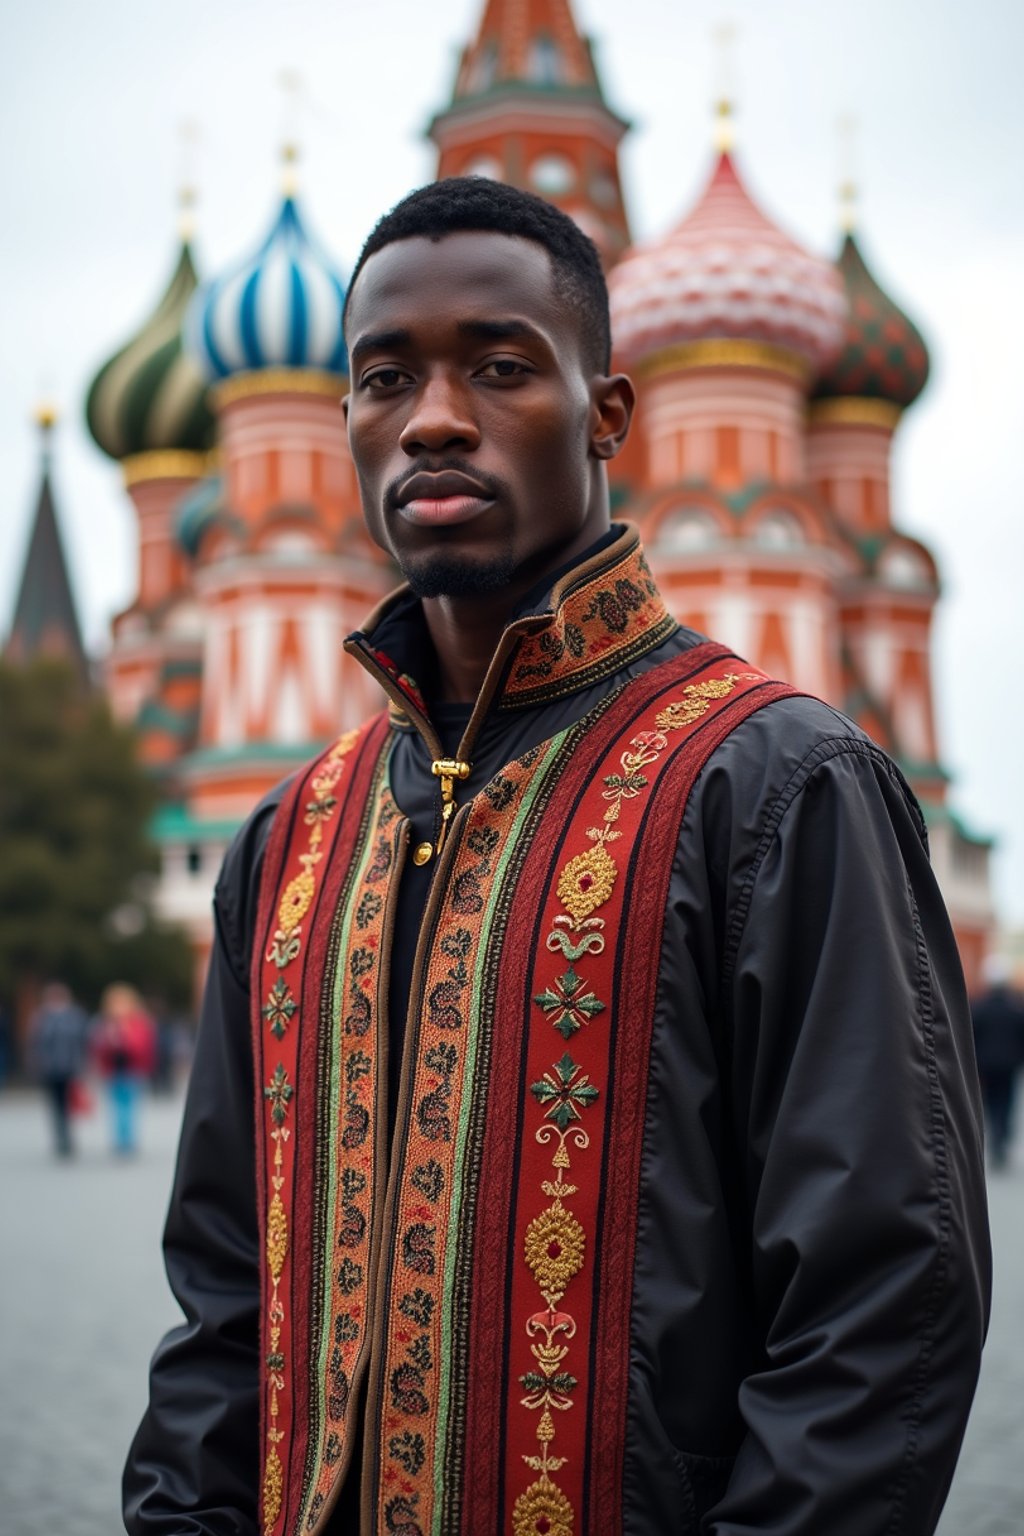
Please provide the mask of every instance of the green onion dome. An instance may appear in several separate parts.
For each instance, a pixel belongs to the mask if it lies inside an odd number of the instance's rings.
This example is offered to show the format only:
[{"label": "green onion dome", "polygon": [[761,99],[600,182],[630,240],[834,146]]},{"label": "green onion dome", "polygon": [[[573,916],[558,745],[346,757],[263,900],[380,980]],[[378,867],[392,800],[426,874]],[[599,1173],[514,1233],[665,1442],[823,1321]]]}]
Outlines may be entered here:
[{"label": "green onion dome", "polygon": [[198,364],[183,351],[181,333],[184,313],[198,282],[189,244],[184,242],[169,286],[154,311],[134,337],[103,365],[90,387],[86,404],[86,418],[91,435],[103,451],[118,461],[135,455],[166,451],[204,452],[211,444],[214,424],[206,401],[206,385]]},{"label": "green onion dome", "polygon": [[914,402],[923,390],[929,374],[929,360],[924,340],[914,324],[879,286],[866,264],[852,232],[846,235],[836,265],[844,284],[848,301],[845,339],[841,350],[820,376],[813,394],[820,399],[855,397],[883,400],[902,408]]}]

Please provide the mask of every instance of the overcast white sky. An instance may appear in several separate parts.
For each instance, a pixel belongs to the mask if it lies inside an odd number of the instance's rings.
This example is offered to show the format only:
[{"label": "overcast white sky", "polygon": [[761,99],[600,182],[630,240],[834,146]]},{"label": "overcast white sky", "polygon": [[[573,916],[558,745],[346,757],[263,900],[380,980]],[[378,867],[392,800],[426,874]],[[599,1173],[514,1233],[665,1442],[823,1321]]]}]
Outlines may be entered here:
[{"label": "overcast white sky", "polygon": [[[734,69],[742,172],[764,208],[813,249],[836,247],[837,119],[856,115],[862,242],[878,276],[924,329],[932,353],[933,381],[899,431],[895,470],[897,521],[936,550],[946,586],[937,624],[936,691],[946,763],[955,776],[954,802],[974,827],[1000,836],[996,889],[1005,916],[1024,924],[1024,797],[1019,693],[1024,635],[1024,410],[1020,380],[1024,355],[1024,96],[1018,83],[1024,50],[1024,5],[1009,0],[629,0],[574,0],[579,23],[595,38],[609,102],[635,123],[622,157],[634,235],[657,234],[690,205],[710,165],[710,105],[720,86],[713,32],[724,20],[737,23]],[[91,375],[152,308],[173,267],[181,120],[199,122],[197,257],[202,274],[213,274],[260,240],[277,205],[283,69],[299,72],[307,100],[299,115],[304,213],[346,272],[375,216],[434,171],[421,129],[449,93],[456,50],[476,23],[483,0],[110,0],[44,0],[6,10],[0,75],[2,368],[0,372],[0,634],[6,632],[36,489],[38,449],[29,414],[41,391],[55,396],[65,416],[56,444],[56,490],[87,641],[101,648],[110,614],[131,597],[135,555],[133,516],[118,475],[85,435],[81,406]]]}]

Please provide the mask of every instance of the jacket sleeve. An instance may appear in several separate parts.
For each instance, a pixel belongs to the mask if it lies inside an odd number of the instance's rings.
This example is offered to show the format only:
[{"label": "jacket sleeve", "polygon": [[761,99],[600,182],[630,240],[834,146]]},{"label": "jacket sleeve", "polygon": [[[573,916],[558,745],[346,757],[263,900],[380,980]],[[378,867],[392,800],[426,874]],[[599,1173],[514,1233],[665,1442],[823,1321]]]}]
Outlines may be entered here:
[{"label": "jacket sleeve", "polygon": [[860,737],[818,744],[774,803],[732,920],[724,960],[737,1160],[746,1203],[747,1266],[760,1358],[739,1389],[745,1436],[726,1493],[701,1527],[710,1536],[925,1536],[934,1531],[951,1480],[975,1386],[988,1310],[990,1266],[979,1111],[968,1005],[952,932],[930,868],[920,813],[893,765]]},{"label": "jacket sleeve", "polygon": [[263,821],[257,814],[228,853],[214,902],[215,933],[164,1238],[165,1271],[185,1318],[160,1343],[151,1364],[149,1404],[128,1455],[123,1484],[125,1526],[131,1536],[256,1536],[258,1471],[258,1231],[255,1200],[253,1078],[245,934],[250,933],[256,881],[254,852],[265,839]]}]

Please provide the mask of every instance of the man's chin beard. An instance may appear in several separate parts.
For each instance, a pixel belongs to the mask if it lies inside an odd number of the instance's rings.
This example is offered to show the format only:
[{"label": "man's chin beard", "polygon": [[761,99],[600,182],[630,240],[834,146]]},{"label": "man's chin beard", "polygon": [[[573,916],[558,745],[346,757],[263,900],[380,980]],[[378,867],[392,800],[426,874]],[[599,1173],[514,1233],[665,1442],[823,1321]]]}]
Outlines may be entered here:
[{"label": "man's chin beard", "polygon": [[506,589],[517,571],[510,552],[485,561],[475,560],[456,555],[439,554],[413,561],[401,562],[402,573],[415,595],[421,598],[472,598],[495,594]]}]

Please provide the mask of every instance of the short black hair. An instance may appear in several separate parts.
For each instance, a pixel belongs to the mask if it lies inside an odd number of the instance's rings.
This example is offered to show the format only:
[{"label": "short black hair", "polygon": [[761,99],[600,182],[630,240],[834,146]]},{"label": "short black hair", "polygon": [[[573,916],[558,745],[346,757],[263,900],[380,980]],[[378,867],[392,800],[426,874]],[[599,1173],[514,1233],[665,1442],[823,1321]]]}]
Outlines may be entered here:
[{"label": "short black hair", "polygon": [[552,265],[554,288],[560,299],[577,315],[581,339],[581,354],[587,367],[604,374],[610,370],[611,336],[607,286],[596,246],[569,216],[535,195],[483,176],[444,178],[411,192],[380,219],[363,245],[349,284],[344,316],[358,275],[369,258],[387,245],[406,238],[425,237],[436,241],[455,232],[491,231],[534,241],[548,251]]}]

